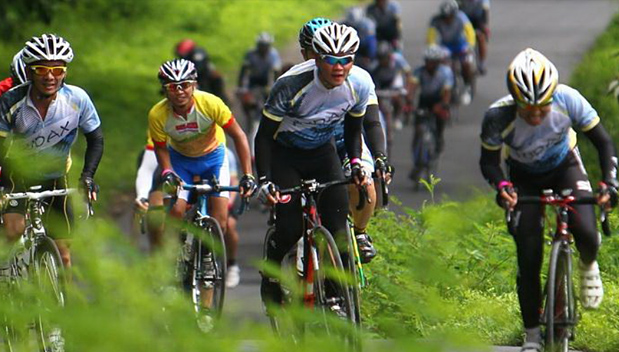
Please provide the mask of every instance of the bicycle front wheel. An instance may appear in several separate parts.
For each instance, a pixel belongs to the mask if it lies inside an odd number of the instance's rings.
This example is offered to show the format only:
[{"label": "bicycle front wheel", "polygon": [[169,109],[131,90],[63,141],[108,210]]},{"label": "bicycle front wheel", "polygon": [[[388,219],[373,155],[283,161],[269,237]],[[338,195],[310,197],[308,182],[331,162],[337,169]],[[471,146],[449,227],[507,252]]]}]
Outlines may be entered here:
[{"label": "bicycle front wheel", "polygon": [[64,351],[64,339],[60,327],[50,321],[49,317],[54,310],[65,306],[66,293],[65,290],[65,280],[62,261],[57,247],[51,238],[45,237],[40,239],[36,247],[34,255],[34,261],[30,267],[32,280],[37,286],[40,291],[39,308],[41,311],[36,320],[37,337],[40,345],[42,351]]},{"label": "bicycle front wheel", "polygon": [[544,315],[546,327],[546,350],[554,352],[569,352],[569,342],[573,335],[573,330],[576,323],[576,307],[572,280],[571,275],[572,271],[571,254],[571,250],[566,242],[554,242],[552,248],[550,257],[548,278],[546,291],[546,305],[544,311]]}]

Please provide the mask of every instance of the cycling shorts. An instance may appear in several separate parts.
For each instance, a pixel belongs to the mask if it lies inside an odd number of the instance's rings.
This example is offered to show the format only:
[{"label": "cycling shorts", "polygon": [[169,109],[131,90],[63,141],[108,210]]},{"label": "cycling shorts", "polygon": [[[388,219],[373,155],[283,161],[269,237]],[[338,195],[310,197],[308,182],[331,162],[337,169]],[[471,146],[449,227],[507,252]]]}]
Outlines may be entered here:
[{"label": "cycling shorts", "polygon": [[[54,239],[66,239],[71,237],[70,229],[74,222],[74,218],[71,203],[66,195],[56,197],[48,198],[44,201],[47,204],[45,213],[43,214],[42,219],[46,227],[48,236]],[[66,176],[49,180],[38,180],[14,181],[10,188],[12,193],[28,191],[30,187],[39,185],[43,187],[35,192],[41,191],[59,189],[63,189],[67,187],[67,183]],[[14,213],[24,215],[26,212],[27,200],[24,199],[20,200],[10,200],[4,213]]]},{"label": "cycling shorts", "polygon": [[[219,145],[216,149],[209,153],[198,157],[191,157],[185,156],[179,153],[172,148],[168,148],[170,152],[170,160],[174,171],[185,183],[194,184],[194,176],[204,180],[211,180],[214,175],[218,180],[220,186],[230,186],[229,164],[227,158],[225,145]],[[188,201],[190,191],[182,190],[178,193],[178,198]],[[219,193],[213,193],[209,196],[229,198],[229,192],[221,192]]]}]

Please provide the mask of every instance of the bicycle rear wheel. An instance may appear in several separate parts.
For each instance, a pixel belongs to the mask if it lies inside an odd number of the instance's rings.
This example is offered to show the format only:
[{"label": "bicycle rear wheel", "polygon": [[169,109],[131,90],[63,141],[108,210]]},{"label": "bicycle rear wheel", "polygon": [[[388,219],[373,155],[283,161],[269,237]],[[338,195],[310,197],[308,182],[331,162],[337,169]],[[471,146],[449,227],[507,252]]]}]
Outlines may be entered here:
[{"label": "bicycle rear wheel", "polygon": [[42,351],[60,352],[64,351],[64,340],[61,330],[59,326],[49,321],[49,314],[54,310],[65,306],[66,293],[65,292],[65,279],[63,273],[63,264],[57,247],[51,238],[45,237],[40,239],[36,247],[34,255],[34,261],[30,266],[33,283],[37,285],[41,293],[39,301],[41,312],[36,320],[36,328],[39,345]]},{"label": "bicycle rear wheel", "polygon": [[569,352],[569,342],[573,335],[573,330],[576,323],[576,307],[572,280],[571,275],[572,271],[571,254],[571,250],[566,242],[554,242],[552,248],[550,257],[548,278],[546,291],[546,305],[544,311],[544,315],[546,327],[545,345],[547,351],[556,352]]},{"label": "bicycle rear wheel", "polygon": [[217,221],[210,217],[205,217],[200,220],[200,235],[194,241],[194,246],[193,267],[190,272],[191,278],[191,293],[195,311],[198,315],[199,325],[203,319],[203,323],[207,324],[214,318],[219,318],[222,312],[225,298],[225,282],[227,261],[223,233]]},{"label": "bicycle rear wheel", "polygon": [[[343,339],[349,349],[357,350],[359,343],[356,331],[354,306],[351,294],[351,288],[349,284],[349,274],[344,268],[338,248],[332,235],[327,229],[321,226],[317,226],[312,230],[311,254],[317,261],[314,265],[313,279],[314,297],[314,309],[318,315],[322,331],[328,335]],[[343,322],[350,322],[353,326],[343,323]]]}]

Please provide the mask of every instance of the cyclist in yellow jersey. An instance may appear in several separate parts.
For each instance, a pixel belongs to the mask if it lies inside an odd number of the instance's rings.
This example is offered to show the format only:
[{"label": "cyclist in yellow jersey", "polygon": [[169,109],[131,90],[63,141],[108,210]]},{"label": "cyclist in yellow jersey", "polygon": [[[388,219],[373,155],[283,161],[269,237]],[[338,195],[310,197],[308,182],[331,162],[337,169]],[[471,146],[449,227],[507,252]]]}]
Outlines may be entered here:
[{"label": "cyclist in yellow jersey", "polygon": [[[245,134],[234,118],[230,110],[221,99],[211,94],[196,89],[197,72],[193,63],[183,59],[177,59],[166,62],[160,67],[158,77],[163,86],[166,98],[155,105],[149,112],[149,131],[154,143],[157,160],[162,170],[161,177],[166,184],[178,186],[181,182],[193,183],[193,178],[210,179],[214,176],[218,178],[220,185],[229,185],[229,174],[225,148],[225,134],[231,137],[234,142],[239,158],[243,175],[240,179],[241,196],[249,197],[255,188],[255,179],[251,172],[251,162],[248,142]],[[228,211],[228,192],[222,192],[209,197],[209,212],[219,223],[225,234]],[[189,192],[180,190],[178,194],[178,199],[169,213],[176,218],[182,218],[186,208]]]}]

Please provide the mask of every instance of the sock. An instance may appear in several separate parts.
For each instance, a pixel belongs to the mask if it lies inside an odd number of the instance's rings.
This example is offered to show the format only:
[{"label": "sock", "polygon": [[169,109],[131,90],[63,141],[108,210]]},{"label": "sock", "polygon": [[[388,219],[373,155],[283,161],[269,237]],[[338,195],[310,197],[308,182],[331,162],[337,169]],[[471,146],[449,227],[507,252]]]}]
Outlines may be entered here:
[{"label": "sock", "polygon": [[541,343],[542,340],[541,335],[541,329],[539,326],[534,328],[525,329],[525,334],[526,334],[525,338],[525,342],[534,342]]}]

